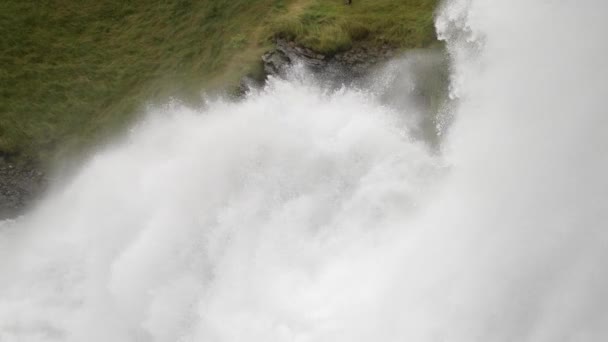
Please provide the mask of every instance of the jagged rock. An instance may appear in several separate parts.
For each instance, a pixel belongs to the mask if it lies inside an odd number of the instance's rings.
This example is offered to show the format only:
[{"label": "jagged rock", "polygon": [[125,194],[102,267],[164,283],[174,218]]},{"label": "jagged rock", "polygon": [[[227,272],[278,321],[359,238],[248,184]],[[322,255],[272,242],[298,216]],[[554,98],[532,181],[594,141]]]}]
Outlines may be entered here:
[{"label": "jagged rock", "polygon": [[322,67],[327,64],[325,63],[326,56],[323,55],[309,49],[297,45],[293,42],[288,42],[282,39],[277,39],[276,44],[276,51],[280,52],[287,58],[290,64],[297,61],[302,63],[309,67],[316,68]]},{"label": "jagged rock", "polygon": [[287,68],[291,63],[290,58],[282,51],[278,49],[266,53],[262,56],[262,60],[264,64],[264,70],[266,74],[271,75],[282,75]]},{"label": "jagged rock", "polygon": [[255,77],[249,76],[245,76],[240,79],[240,82],[235,94],[237,97],[247,94],[250,90],[258,88],[263,85],[263,80],[257,79]]},{"label": "jagged rock", "polygon": [[41,171],[30,165],[23,166],[15,165],[4,160],[4,158],[0,158],[0,220],[14,217],[22,213],[26,208],[35,198],[41,194],[47,182],[45,176]]},{"label": "jagged rock", "polygon": [[277,38],[274,50],[266,53],[262,57],[264,65],[264,69],[267,75],[283,76],[288,67],[295,63],[301,63],[307,67],[313,72],[335,74],[334,76],[353,77],[361,76],[368,72],[370,68],[379,63],[387,60],[393,56],[393,50],[390,46],[385,44],[380,47],[374,47],[360,46],[352,49],[332,56],[328,56],[298,45],[295,42]]}]

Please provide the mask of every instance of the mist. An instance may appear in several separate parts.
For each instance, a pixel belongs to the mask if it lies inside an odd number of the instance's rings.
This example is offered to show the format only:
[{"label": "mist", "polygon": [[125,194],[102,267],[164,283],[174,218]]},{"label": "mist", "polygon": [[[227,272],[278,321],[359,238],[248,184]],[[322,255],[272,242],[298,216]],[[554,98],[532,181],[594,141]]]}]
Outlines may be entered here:
[{"label": "mist", "polygon": [[0,340],[5,341],[488,341],[604,341],[608,336],[608,272],[603,264],[607,256],[608,128],[605,105],[608,71],[603,55],[608,51],[606,5],[599,1],[503,1],[457,0],[444,3],[435,19],[439,38],[446,42],[449,62],[449,99],[434,107],[421,100],[418,74],[435,55],[410,54],[395,60],[364,83],[331,88],[299,66],[284,80],[271,78],[263,89],[253,90],[242,101],[212,100],[201,110],[175,104],[154,108],[122,142],[98,152],[70,179],[47,196],[35,210],[15,220],[0,222]]}]

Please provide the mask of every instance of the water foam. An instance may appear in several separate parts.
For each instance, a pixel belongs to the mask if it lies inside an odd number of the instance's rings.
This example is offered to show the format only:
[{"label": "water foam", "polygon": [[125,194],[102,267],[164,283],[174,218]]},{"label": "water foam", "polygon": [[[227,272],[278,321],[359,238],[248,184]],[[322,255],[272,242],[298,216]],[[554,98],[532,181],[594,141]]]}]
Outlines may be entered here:
[{"label": "water foam", "polygon": [[377,103],[369,93],[353,90],[326,91],[310,82],[273,80],[263,92],[252,94],[241,103],[213,102],[202,113],[179,106],[169,106],[141,124],[124,145],[96,156],[65,189],[54,195],[37,211],[5,230],[1,318],[3,335],[46,338],[56,336],[73,340],[175,340],[182,337],[228,340],[257,339],[283,339],[301,334],[313,336],[336,332],[335,311],[355,301],[372,301],[375,282],[354,284],[364,268],[381,277],[370,255],[391,227],[396,228],[406,212],[415,210],[438,164],[421,142],[412,142],[404,130],[399,114]]},{"label": "water foam", "polygon": [[598,1],[506,1],[456,0],[446,4],[437,18],[439,36],[447,40],[452,59],[453,122],[438,153],[413,136],[419,109],[407,100],[384,102],[386,93],[353,89],[328,90],[305,77],[271,81],[267,88],[238,103],[214,100],[202,111],[172,105],[156,110],[124,143],[96,155],[75,177],[28,216],[0,225],[0,340],[129,341],[396,341],[602,341],[608,334],[605,256],[607,239],[608,158],[604,152],[608,129],[603,98],[608,71],[601,59],[608,46],[602,36],[607,27],[600,16],[608,6]]}]

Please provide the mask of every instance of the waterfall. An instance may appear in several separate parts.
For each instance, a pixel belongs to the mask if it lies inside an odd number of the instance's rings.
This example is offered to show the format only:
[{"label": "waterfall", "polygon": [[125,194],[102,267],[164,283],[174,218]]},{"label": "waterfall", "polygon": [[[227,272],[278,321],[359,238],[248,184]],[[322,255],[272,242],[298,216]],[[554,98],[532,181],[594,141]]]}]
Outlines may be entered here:
[{"label": "waterfall", "polygon": [[[439,38],[445,40],[450,58],[450,102],[434,117],[420,101],[414,74],[421,57],[414,52],[394,61],[361,85],[331,87],[297,66],[286,80],[273,79],[238,102],[216,98],[197,110],[174,102],[154,109],[122,140],[97,152],[71,178],[56,186],[34,210],[16,220],[0,222],[0,341],[529,341],[604,341],[608,336],[608,270],[603,264],[608,257],[608,119],[605,108],[608,72],[605,60],[608,4],[600,1],[456,0],[444,3],[435,19]],[[434,123],[437,142],[421,133],[424,119]]]}]

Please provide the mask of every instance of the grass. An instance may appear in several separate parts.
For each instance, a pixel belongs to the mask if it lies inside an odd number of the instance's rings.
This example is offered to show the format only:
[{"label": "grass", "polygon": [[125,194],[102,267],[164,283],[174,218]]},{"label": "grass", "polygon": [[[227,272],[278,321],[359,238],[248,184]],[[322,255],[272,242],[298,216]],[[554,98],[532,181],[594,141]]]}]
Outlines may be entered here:
[{"label": "grass", "polygon": [[375,44],[385,44],[397,48],[422,48],[434,43],[436,39],[433,21],[434,13],[438,0],[354,0],[352,6],[345,6],[343,0],[314,0],[308,1],[309,5],[299,13],[289,13],[278,18],[273,24],[273,30],[279,34],[291,39],[295,39],[299,43],[322,53],[331,54],[350,49],[355,43],[366,42],[373,46]]},{"label": "grass", "polygon": [[260,55],[271,47],[273,35],[282,35],[320,52],[333,53],[347,49],[356,43],[387,44],[401,48],[422,47],[434,42],[432,16],[437,0],[354,0],[352,6],[345,6],[342,0],[174,0],[139,1],[134,0],[5,0],[0,3],[0,145],[0,156],[17,161],[23,160],[45,163],[58,157],[81,151],[129,125],[146,102],[153,101],[163,102],[170,97],[178,97],[185,101],[198,101],[202,89],[225,89],[236,84],[243,75],[261,73]]}]

